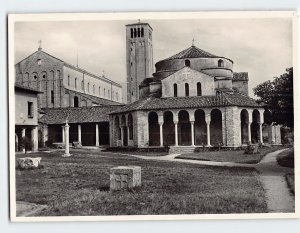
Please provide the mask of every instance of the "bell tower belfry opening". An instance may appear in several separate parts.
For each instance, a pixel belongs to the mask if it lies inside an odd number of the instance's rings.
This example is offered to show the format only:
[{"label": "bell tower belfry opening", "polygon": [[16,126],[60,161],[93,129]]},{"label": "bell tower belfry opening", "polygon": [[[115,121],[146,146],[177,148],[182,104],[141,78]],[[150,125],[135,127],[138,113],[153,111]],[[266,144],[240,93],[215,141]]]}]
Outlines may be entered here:
[{"label": "bell tower belfry opening", "polygon": [[126,52],[127,74],[127,103],[132,103],[139,99],[139,86],[144,79],[152,76],[153,72],[153,55],[152,34],[153,30],[148,23],[144,23],[138,22],[138,23],[126,25]]}]

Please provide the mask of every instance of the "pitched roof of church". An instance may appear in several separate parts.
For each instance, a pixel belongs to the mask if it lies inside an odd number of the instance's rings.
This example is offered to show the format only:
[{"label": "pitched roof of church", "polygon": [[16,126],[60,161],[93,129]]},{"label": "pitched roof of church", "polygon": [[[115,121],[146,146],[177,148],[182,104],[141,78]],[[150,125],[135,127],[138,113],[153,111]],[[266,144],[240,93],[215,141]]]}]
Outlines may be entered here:
[{"label": "pitched roof of church", "polygon": [[43,109],[45,115],[40,118],[39,122],[47,124],[64,124],[67,118],[69,123],[86,123],[103,122],[107,122],[109,121],[109,117],[108,115],[111,111],[115,110],[121,106],[94,106],[92,107],[84,107],[74,108],[76,107],[68,108],[43,108],[42,111]]},{"label": "pitched roof of church", "polygon": [[199,48],[193,45],[192,46],[170,57],[163,60],[163,61],[166,60],[180,59],[191,58],[202,58],[200,57],[207,58],[215,58],[220,57],[215,55],[214,55]]},{"label": "pitched roof of church", "polygon": [[126,112],[129,112],[137,110],[150,110],[173,109],[201,108],[210,107],[221,107],[230,106],[253,107],[263,107],[263,105],[258,103],[253,99],[241,93],[235,91],[233,92],[220,92],[220,94],[213,96],[201,96],[179,97],[170,97],[160,98],[150,97],[146,99],[142,99],[135,102],[131,104],[121,107],[110,113],[110,114]]},{"label": "pitched roof of church", "polygon": [[92,101],[94,103],[100,105],[119,105],[117,106],[123,105],[125,105],[121,103],[113,100],[106,99],[99,97],[95,96],[84,93],[79,92],[65,88],[69,91],[67,92],[76,93],[77,96],[81,96]]}]

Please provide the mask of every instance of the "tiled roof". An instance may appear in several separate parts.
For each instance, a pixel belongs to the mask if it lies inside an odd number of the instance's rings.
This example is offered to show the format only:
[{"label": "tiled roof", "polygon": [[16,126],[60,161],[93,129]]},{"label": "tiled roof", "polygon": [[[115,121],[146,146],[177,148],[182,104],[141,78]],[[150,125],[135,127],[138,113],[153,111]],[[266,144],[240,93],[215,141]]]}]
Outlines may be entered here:
[{"label": "tiled roof", "polygon": [[65,88],[69,91],[68,92],[74,93],[79,96],[81,96],[90,100],[94,103],[100,105],[122,105],[124,104],[111,100],[105,99],[100,97],[94,96],[84,93],[79,92]]},{"label": "tiled roof", "polygon": [[38,90],[27,86],[23,86],[22,84],[16,83],[15,84],[15,89],[23,90],[24,91],[38,94],[40,93],[44,93]]},{"label": "tiled roof", "polygon": [[163,60],[167,60],[179,59],[190,58],[202,58],[200,57],[209,58],[215,58],[219,56],[217,56],[200,49],[195,46],[192,46],[188,48],[166,59]]},{"label": "tiled roof", "polygon": [[247,96],[237,92],[220,92],[220,94],[213,96],[202,96],[180,97],[172,97],[160,98],[150,97],[146,99],[142,99],[137,101],[133,103],[117,109],[110,113],[117,113],[128,112],[138,110],[149,110],[172,109],[200,108],[211,107],[236,106],[249,107],[263,107],[263,105],[258,104],[255,100]]},{"label": "tiled roof", "polygon": [[100,122],[104,122],[109,120],[108,114],[112,111],[117,110],[115,109],[120,108],[120,106],[95,106],[91,107],[69,108],[45,108],[41,110],[43,110],[45,115],[39,120],[39,122],[49,124],[64,124],[66,119],[68,118],[68,122],[71,123],[87,123]]},{"label": "tiled roof", "polygon": [[233,81],[246,81],[250,80],[248,78],[248,72],[234,72],[233,75]]}]

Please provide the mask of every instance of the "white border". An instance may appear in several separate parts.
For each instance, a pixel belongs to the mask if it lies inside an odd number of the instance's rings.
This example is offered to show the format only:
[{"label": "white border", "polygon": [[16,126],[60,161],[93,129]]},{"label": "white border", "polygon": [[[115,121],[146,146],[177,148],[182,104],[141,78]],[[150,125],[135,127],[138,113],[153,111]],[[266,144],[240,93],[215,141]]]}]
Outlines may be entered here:
[{"label": "white border", "polygon": [[[14,92],[14,78],[15,74],[14,65],[14,23],[20,21],[71,21],[108,20],[135,20],[139,18],[143,21],[157,19],[161,20],[166,19],[200,19],[223,18],[231,18],[235,19],[242,18],[293,18],[293,56],[294,78],[294,108],[295,120],[299,116],[299,87],[300,85],[298,77],[298,16],[296,12],[292,11],[243,11],[209,12],[205,12],[142,12],[120,13],[62,13],[40,14],[9,14],[8,21],[9,75],[8,83],[9,87],[9,142],[14,142],[15,115]],[[183,220],[216,219],[263,219],[286,218],[300,218],[299,210],[298,195],[295,196],[295,213],[275,213],[253,214],[206,214],[184,215],[145,215],[123,216],[69,216],[47,217],[16,217],[15,172],[15,162],[14,143],[9,143],[10,160],[10,217],[12,221],[20,222],[72,221],[122,221],[145,220]],[[300,174],[298,165],[295,168],[295,193],[299,193],[298,179]],[[299,141],[299,123],[295,121],[295,143]],[[295,164],[300,164],[299,157],[295,156]],[[298,145],[295,144],[295,155],[298,150]]]}]

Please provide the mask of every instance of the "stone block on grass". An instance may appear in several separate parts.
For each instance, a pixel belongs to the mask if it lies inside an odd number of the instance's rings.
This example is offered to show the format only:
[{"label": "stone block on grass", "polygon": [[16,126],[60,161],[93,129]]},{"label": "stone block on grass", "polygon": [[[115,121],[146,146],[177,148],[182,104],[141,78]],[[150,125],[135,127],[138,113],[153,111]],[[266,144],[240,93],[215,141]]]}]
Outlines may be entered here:
[{"label": "stone block on grass", "polygon": [[31,169],[38,168],[40,165],[41,157],[32,158],[30,157],[26,157],[24,158],[18,158],[17,161],[17,167],[21,169]]},{"label": "stone block on grass", "polygon": [[113,191],[131,189],[135,187],[140,187],[141,185],[141,167],[139,166],[117,166],[119,167],[114,167],[110,169],[110,190]]}]

